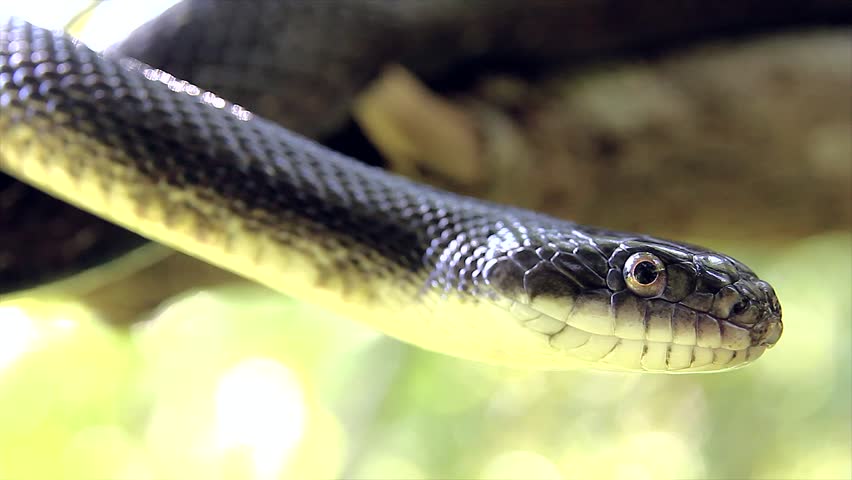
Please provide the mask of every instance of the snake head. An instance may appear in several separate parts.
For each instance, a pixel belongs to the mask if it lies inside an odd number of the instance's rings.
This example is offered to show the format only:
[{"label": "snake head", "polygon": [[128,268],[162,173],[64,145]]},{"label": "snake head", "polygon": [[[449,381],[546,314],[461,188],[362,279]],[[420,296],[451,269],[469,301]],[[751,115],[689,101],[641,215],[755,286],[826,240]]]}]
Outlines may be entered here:
[{"label": "snake head", "polygon": [[485,264],[482,275],[498,302],[510,311],[527,329],[544,336],[552,348],[563,354],[604,369],[675,372],[718,371],[741,367],[761,356],[764,350],[777,342],[782,332],[781,308],[772,287],[742,263],[730,257],[698,247],[648,237],[628,236],[602,230],[571,231],[569,235],[544,231],[534,234],[503,231],[494,236],[492,246],[508,247]]}]

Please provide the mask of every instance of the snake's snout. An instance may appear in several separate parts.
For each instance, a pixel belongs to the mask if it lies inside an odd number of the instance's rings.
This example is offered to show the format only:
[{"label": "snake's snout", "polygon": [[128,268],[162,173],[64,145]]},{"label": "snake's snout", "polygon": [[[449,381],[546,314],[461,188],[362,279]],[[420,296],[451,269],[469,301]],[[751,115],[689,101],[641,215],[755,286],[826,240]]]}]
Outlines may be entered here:
[{"label": "snake's snout", "polygon": [[752,332],[752,336],[754,345],[770,347],[774,346],[780,338],[783,330],[781,307],[776,295],[771,286],[767,282],[759,281],[757,284],[758,288],[763,294],[766,309],[764,313],[764,319],[756,325]]},{"label": "snake's snout", "polygon": [[773,347],[779,340],[783,330],[783,325],[780,316],[774,317],[756,325],[752,332],[753,344],[757,346]]},{"label": "snake's snout", "polygon": [[760,280],[738,282],[737,289],[740,299],[734,306],[730,315],[730,319],[733,323],[749,327],[752,346],[771,347],[777,343],[783,331],[781,307],[773,288],[767,282]]}]

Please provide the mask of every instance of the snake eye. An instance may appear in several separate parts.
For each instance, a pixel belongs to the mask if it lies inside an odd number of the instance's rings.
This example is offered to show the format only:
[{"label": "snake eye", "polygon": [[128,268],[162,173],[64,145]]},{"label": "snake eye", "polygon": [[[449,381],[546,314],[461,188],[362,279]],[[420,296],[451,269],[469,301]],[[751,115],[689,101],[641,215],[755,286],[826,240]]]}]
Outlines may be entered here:
[{"label": "snake eye", "polygon": [[665,266],[661,260],[656,256],[650,253],[645,252],[641,252],[632,255],[627,260],[624,267],[623,272],[624,279],[629,289],[637,295],[644,297],[652,297],[661,295],[666,285],[666,271]]}]

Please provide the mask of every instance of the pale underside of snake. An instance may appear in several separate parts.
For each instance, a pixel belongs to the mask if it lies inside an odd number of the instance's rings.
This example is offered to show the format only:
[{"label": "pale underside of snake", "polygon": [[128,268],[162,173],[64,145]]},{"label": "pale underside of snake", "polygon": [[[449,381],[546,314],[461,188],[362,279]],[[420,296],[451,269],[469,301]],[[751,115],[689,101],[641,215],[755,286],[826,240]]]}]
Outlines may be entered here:
[{"label": "pale underside of snake", "polygon": [[[304,133],[316,134],[338,121],[343,110],[327,100],[352,95],[390,55],[411,56],[408,49],[431,43],[430,35],[414,36],[413,46],[389,42],[386,36],[406,29],[408,16],[351,3],[273,2],[239,3],[194,0],[177,5],[104,57],[67,36],[12,19],[0,23],[0,170],[108,221],[303,300],[326,307],[410,343],[456,356],[508,365],[552,369],[581,367],[661,372],[719,371],[746,365],[778,341],[782,330],[780,305],[771,286],[738,260],[700,247],[582,225],[528,211],[461,196],[416,183],[341,155],[260,116],[269,115]],[[263,76],[301,87],[253,104],[251,111],[222,99],[221,92],[264,98],[267,83],[242,83]],[[45,276],[39,270],[4,268],[0,289],[9,291]],[[213,23],[230,21],[228,35],[204,37],[199,17]],[[269,31],[279,32],[277,56],[244,41],[271,36]],[[120,252],[138,245],[138,238],[125,233],[113,243]],[[239,59],[231,77],[216,69],[228,58]],[[327,23],[310,24],[294,21],[306,13]],[[530,34],[521,29],[500,39]],[[200,87],[172,75],[191,77]],[[456,38],[445,30],[436,39]],[[566,54],[544,48],[545,56]],[[319,48],[318,37],[331,37]]]}]

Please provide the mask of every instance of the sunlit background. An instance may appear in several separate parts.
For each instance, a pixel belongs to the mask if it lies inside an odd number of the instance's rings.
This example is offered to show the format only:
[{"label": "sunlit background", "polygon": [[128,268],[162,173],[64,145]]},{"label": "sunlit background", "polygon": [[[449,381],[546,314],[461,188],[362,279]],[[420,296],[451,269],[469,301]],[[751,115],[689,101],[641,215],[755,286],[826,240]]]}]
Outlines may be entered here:
[{"label": "sunlit background", "polygon": [[[785,333],[780,343],[753,366],[725,374],[681,376],[640,375],[591,372],[532,372],[493,367],[418,350],[310,306],[301,305],[266,289],[236,280],[175,296],[147,313],[128,331],[111,327],[112,316],[71,295],[45,294],[21,297],[0,303],[0,479],[271,479],[332,478],[633,479],[684,478],[852,479],[852,361],[850,345],[852,310],[852,235],[847,229],[769,248],[741,245],[715,245],[745,260],[774,285],[784,308]],[[95,48],[103,48],[174,1],[106,2],[92,14],[79,35]],[[14,12],[38,24],[60,28],[89,2],[65,1],[0,2],[3,13]]]}]

